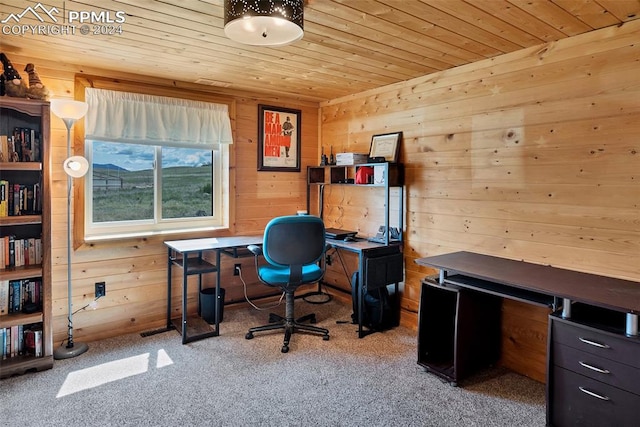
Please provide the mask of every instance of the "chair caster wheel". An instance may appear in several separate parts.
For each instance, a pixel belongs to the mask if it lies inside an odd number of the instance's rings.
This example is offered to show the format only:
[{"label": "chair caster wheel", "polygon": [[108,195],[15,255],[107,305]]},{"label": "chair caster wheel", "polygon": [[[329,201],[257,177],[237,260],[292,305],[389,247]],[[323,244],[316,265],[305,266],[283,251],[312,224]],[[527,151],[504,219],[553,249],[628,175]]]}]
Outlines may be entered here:
[{"label": "chair caster wheel", "polygon": [[323,338],[324,341],[328,341],[330,339],[329,335],[324,335]]},{"label": "chair caster wheel", "polygon": [[254,338],[254,336],[252,332],[248,332],[245,336],[245,339],[249,340],[253,338]]},{"label": "chair caster wheel", "polygon": [[284,353],[288,353],[289,349],[289,346],[284,345],[283,347],[282,345],[281,352]]}]

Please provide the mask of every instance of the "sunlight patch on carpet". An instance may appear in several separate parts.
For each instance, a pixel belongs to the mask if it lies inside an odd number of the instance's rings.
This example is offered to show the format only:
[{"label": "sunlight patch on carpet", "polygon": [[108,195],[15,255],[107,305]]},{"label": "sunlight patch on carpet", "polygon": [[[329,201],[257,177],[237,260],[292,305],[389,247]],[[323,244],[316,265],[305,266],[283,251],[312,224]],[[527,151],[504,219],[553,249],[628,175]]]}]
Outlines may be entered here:
[{"label": "sunlight patch on carpet", "polygon": [[161,368],[166,366],[171,365],[174,363],[173,361],[166,352],[166,351],[162,349],[158,350],[156,365],[157,368]]},{"label": "sunlight patch on carpet", "polygon": [[139,355],[102,364],[70,373],[65,380],[56,397],[58,398],[89,389],[111,382],[147,372],[149,361],[149,352]]}]

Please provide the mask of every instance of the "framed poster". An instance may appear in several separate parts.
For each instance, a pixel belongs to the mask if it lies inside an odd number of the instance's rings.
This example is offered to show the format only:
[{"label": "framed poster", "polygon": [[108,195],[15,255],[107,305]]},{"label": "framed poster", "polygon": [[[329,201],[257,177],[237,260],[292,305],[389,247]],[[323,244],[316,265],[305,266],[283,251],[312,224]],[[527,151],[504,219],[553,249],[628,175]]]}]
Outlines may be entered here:
[{"label": "framed poster", "polygon": [[373,135],[371,143],[369,157],[384,157],[385,161],[392,163],[398,162],[399,156],[400,143],[402,138],[402,131],[385,134]]},{"label": "framed poster", "polygon": [[301,111],[264,105],[258,105],[258,128],[258,171],[300,172],[301,167]]}]

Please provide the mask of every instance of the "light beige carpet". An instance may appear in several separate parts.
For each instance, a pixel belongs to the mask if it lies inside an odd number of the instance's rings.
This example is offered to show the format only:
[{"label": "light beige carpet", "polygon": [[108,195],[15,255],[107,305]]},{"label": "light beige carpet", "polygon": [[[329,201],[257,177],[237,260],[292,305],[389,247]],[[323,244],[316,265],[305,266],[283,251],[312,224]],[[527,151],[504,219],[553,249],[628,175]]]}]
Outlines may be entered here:
[{"label": "light beige carpet", "polygon": [[8,426],[104,426],[443,426],[545,426],[544,385],[505,370],[489,368],[455,388],[417,365],[416,332],[400,327],[358,339],[355,325],[336,321],[350,321],[351,307],[336,301],[317,306],[296,300],[297,316],[314,310],[318,315],[318,325],[329,328],[331,337],[328,342],[315,335],[293,334],[288,354],[281,353],[282,333],[258,334],[252,341],[244,338],[247,328],[265,323],[268,313],[249,308],[225,309],[220,335],[183,346],[176,330],[145,337],[136,334],[90,343],[88,352],[76,358],[56,362],[52,370],[0,380],[0,420]]}]

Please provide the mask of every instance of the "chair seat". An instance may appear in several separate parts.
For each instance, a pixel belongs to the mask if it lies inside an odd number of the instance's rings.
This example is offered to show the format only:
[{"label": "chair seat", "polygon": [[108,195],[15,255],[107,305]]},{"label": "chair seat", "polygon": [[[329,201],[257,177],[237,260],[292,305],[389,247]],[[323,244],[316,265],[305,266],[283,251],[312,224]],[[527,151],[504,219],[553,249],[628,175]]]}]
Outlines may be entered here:
[{"label": "chair seat", "polygon": [[[287,267],[280,268],[272,266],[262,266],[258,268],[258,273],[261,279],[265,284],[276,287],[279,287],[288,282],[290,271]],[[320,279],[323,275],[323,271],[321,267],[315,264],[311,265],[302,266],[302,283],[312,283]]]}]

